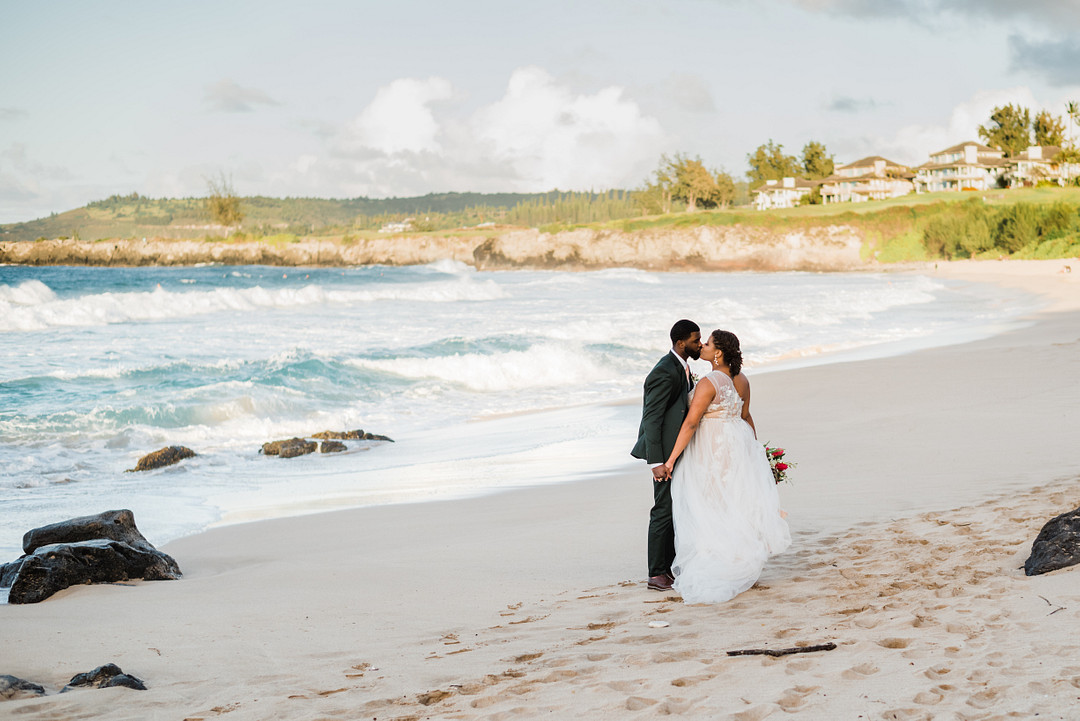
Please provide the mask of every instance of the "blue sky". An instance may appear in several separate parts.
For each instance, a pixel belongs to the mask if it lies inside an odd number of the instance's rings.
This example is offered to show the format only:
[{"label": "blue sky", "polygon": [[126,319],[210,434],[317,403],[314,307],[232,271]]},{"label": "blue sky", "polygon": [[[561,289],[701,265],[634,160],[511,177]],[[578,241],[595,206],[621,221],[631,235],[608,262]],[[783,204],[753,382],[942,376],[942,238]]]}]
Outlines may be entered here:
[{"label": "blue sky", "polygon": [[173,197],[205,195],[207,178],[224,172],[241,195],[344,197],[406,196],[448,191],[526,191],[638,187],[665,153],[683,152],[741,177],[748,153],[771,138],[795,155],[809,139],[823,142],[841,163],[876,153],[910,165],[925,161],[928,152],[974,137],[994,106],[1012,102],[1061,113],[1067,100],[1080,100],[1080,2],[1073,0],[638,0],[398,2],[79,2],[0,0],[0,222],[16,222],[70,209],[115,193]]}]

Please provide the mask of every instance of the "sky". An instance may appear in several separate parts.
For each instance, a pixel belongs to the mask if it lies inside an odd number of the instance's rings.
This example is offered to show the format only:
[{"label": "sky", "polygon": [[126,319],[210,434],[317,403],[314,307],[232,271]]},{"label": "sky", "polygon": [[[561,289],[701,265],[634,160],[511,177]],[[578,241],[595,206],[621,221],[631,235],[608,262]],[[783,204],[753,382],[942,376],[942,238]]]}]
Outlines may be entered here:
[{"label": "sky", "polygon": [[101,2],[0,0],[0,223],[22,222],[118,194],[170,197],[205,196],[209,179],[228,178],[239,195],[326,197],[401,197],[443,192],[522,192],[640,188],[666,154],[682,153],[742,178],[749,153],[770,139],[795,156],[811,140],[824,143],[839,164],[875,154],[912,166],[926,161],[929,153],[977,137],[994,107],[1012,102],[1062,115],[1066,101],[1080,101],[1080,0],[498,0],[380,0]]}]

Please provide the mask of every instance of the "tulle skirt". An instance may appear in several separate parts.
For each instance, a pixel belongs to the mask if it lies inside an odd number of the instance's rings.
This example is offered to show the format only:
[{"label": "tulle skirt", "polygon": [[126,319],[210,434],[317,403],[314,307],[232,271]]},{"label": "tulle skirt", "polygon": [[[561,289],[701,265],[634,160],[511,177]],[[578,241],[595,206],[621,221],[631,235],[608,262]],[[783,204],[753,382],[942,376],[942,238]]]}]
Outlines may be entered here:
[{"label": "tulle skirt", "polygon": [[757,441],[750,426],[740,418],[703,418],[676,466],[671,482],[672,508],[675,531],[674,587],[686,603],[718,603],[728,600],[751,587],[759,577],[768,557],[786,550],[791,542],[790,533],[779,507],[779,494],[762,444]]}]

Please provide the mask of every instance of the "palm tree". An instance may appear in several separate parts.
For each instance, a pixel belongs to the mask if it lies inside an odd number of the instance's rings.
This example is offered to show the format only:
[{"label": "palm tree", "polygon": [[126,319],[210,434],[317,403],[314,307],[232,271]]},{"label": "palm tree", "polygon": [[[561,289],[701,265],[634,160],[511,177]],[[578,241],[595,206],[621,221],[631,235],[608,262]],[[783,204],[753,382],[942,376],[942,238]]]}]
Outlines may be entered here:
[{"label": "palm tree", "polygon": [[1080,124],[1080,104],[1076,101],[1068,101],[1066,104],[1066,113],[1070,120],[1070,147],[1066,153],[1065,164],[1066,184],[1071,180],[1071,173],[1072,161],[1076,158],[1078,151],[1073,136],[1073,128]]}]

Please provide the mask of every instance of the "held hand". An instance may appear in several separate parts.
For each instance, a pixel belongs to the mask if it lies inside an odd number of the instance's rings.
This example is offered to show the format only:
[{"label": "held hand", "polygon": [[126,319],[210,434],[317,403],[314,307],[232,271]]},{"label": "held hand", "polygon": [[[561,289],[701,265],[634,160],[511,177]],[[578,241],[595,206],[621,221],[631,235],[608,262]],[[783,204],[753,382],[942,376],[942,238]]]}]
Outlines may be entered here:
[{"label": "held hand", "polygon": [[652,469],[655,482],[663,482],[669,480],[670,476],[670,472],[666,465],[659,465]]}]

